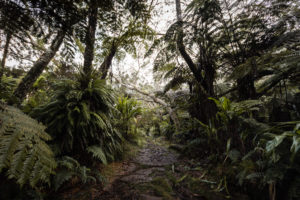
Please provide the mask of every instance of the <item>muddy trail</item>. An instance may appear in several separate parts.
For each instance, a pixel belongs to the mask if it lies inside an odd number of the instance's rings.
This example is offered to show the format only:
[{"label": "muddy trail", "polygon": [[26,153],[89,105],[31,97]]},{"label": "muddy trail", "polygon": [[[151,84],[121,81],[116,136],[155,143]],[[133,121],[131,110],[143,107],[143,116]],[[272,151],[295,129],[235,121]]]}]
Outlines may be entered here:
[{"label": "muddy trail", "polygon": [[74,200],[147,200],[206,200],[216,200],[231,199],[248,200],[247,196],[239,195],[229,196],[224,187],[210,177],[207,176],[205,170],[189,160],[180,159],[179,154],[171,150],[165,145],[148,141],[133,157],[120,163],[113,163],[105,167],[111,172],[107,177],[107,182],[104,187],[99,185],[89,186],[85,186],[72,194],[67,195],[68,197],[63,199]]}]

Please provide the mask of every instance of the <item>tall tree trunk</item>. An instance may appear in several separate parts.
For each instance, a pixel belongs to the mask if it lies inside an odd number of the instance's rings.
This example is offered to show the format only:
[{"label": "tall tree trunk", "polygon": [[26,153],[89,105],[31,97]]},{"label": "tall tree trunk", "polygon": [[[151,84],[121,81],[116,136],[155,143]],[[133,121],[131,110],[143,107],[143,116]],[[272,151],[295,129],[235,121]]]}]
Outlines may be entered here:
[{"label": "tall tree trunk", "polygon": [[5,66],[8,53],[8,51],[10,43],[12,37],[11,33],[8,32],[6,35],[6,42],[4,47],[3,56],[2,58],[0,68],[1,66],[0,71],[0,82],[4,73]]},{"label": "tall tree trunk", "polygon": [[237,86],[238,90],[239,100],[255,99],[257,98],[257,94],[256,89],[254,84],[256,72],[257,70],[256,71],[257,65],[256,67],[256,62],[255,58],[252,58],[251,61],[251,72],[245,76],[237,80]]},{"label": "tall tree trunk", "polygon": [[255,99],[256,97],[256,90],[254,84],[254,77],[251,75],[246,75],[246,76],[242,78],[237,80],[237,84],[239,100]]},{"label": "tall tree trunk", "polygon": [[98,10],[97,1],[95,0],[91,0],[89,7],[88,19],[88,23],[86,35],[85,44],[86,45],[84,55],[84,62],[83,71],[87,77],[87,80],[82,83],[83,88],[84,87],[87,87],[88,82],[86,82],[90,79],[92,71],[92,65],[94,57],[94,50],[95,36],[97,24],[97,16]]},{"label": "tall tree trunk", "polygon": [[14,95],[16,98],[16,102],[10,102],[11,104],[13,103],[17,103],[17,105],[20,105],[23,101],[26,96],[31,90],[34,83],[37,79],[40,76],[51,60],[55,55],[61,45],[66,34],[66,30],[60,30],[57,34],[53,41],[48,50],[43,53],[40,57],[34,64],[33,66],[22,80],[15,91],[14,90]]},{"label": "tall tree trunk", "polygon": [[191,116],[196,118],[200,121],[206,124],[208,124],[211,119],[215,118],[217,112],[217,108],[215,104],[212,100],[208,99],[208,97],[213,97],[213,95],[208,96],[208,95],[203,93],[199,86],[201,85],[197,84],[194,88],[194,90],[189,101],[192,102],[189,109],[189,112]]},{"label": "tall tree trunk", "polygon": [[191,58],[186,51],[183,42],[183,22],[181,8],[180,0],[175,0],[176,6],[176,13],[178,26],[178,30],[177,43],[178,49],[181,55],[184,59],[188,66],[192,72],[195,78],[198,82],[202,82],[201,75],[197,69],[197,67],[194,63]]},{"label": "tall tree trunk", "polygon": [[104,62],[101,64],[100,69],[101,74],[102,72],[101,79],[105,79],[107,77],[108,71],[111,65],[113,57],[115,56],[117,50],[117,46],[113,41],[113,43],[110,49],[109,53],[106,57],[104,61]]},{"label": "tall tree trunk", "polygon": [[194,91],[195,93],[194,98],[191,100],[194,102],[190,111],[191,117],[195,117],[204,123],[208,123],[210,119],[214,118],[217,111],[216,106],[213,101],[209,100],[208,97],[214,97],[214,90],[213,83],[214,79],[215,71],[212,65],[208,64],[202,67],[205,72],[205,78],[202,77],[201,71],[193,61],[189,54],[186,52],[185,47],[183,41],[183,22],[181,8],[180,0],[175,0],[176,8],[177,22],[179,27],[178,28],[177,46],[180,53],[183,58],[192,72],[197,82],[197,86]]}]

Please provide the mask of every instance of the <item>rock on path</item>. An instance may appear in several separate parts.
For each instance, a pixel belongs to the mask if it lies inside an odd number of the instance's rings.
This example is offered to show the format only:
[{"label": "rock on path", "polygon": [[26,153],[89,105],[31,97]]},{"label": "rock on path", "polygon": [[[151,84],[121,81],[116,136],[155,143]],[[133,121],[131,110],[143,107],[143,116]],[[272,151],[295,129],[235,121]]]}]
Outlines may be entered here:
[{"label": "rock on path", "polygon": [[141,165],[152,166],[163,166],[170,165],[176,162],[177,160],[177,155],[172,152],[171,152],[166,148],[165,147],[149,143],[145,148],[141,149],[138,155],[135,159],[135,162]]}]

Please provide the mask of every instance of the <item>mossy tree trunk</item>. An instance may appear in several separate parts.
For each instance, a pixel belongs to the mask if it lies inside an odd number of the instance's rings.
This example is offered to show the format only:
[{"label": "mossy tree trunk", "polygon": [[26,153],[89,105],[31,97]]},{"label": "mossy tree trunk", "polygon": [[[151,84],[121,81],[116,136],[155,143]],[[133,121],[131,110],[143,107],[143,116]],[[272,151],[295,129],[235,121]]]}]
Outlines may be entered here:
[{"label": "mossy tree trunk", "polygon": [[2,58],[0,68],[1,66],[0,71],[0,82],[4,73],[6,61],[8,54],[9,47],[12,36],[12,34],[8,32],[6,35],[6,40],[3,52],[3,56]]},{"label": "mossy tree trunk", "polygon": [[84,88],[87,87],[88,82],[87,82],[91,77],[92,72],[93,68],[92,63],[93,63],[94,55],[95,35],[96,33],[97,23],[98,5],[96,0],[91,0],[89,7],[88,18],[88,24],[86,34],[85,44],[84,59],[83,71],[84,73],[87,77],[86,81],[83,82],[82,85]]},{"label": "mossy tree trunk", "polygon": [[61,45],[66,34],[66,30],[60,30],[57,34],[55,38],[53,40],[48,50],[46,50],[34,64],[33,66],[22,80],[14,92],[14,95],[16,99],[16,101],[12,102],[11,100],[10,104],[15,103],[19,105],[22,103],[26,96],[31,90],[34,83],[37,79],[40,76],[51,60],[55,55]]},{"label": "mossy tree trunk", "polygon": [[113,42],[108,55],[107,55],[105,59],[101,65],[100,67],[100,71],[102,75],[101,74],[101,79],[105,79],[107,77],[109,69],[110,69],[112,62],[113,59],[117,51],[117,46],[115,42]]}]

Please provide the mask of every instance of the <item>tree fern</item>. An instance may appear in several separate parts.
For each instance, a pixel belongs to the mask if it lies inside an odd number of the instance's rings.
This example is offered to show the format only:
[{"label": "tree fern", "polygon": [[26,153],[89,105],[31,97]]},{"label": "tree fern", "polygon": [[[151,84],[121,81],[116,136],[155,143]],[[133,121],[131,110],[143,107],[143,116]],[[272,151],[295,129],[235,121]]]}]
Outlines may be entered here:
[{"label": "tree fern", "polygon": [[10,106],[6,106],[4,110],[0,110],[0,118],[1,122],[0,127],[0,172],[7,171],[8,178],[15,179],[22,186],[29,183],[34,188],[38,183],[42,182],[50,184],[50,175],[53,174],[56,167],[56,161],[55,163],[53,152],[45,142],[48,141],[52,138],[45,132],[45,127],[21,112],[20,110]]},{"label": "tree fern", "polygon": [[263,83],[259,86],[258,91],[261,95],[265,94],[268,90],[277,85],[280,81],[285,79],[294,74],[296,74],[300,72],[300,66],[299,62],[300,58],[299,56],[295,56],[287,58],[283,61],[278,63],[275,63],[281,67],[276,71],[276,73],[267,79],[263,81]]}]

